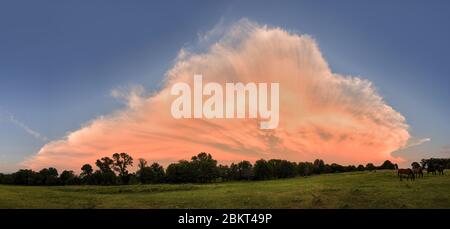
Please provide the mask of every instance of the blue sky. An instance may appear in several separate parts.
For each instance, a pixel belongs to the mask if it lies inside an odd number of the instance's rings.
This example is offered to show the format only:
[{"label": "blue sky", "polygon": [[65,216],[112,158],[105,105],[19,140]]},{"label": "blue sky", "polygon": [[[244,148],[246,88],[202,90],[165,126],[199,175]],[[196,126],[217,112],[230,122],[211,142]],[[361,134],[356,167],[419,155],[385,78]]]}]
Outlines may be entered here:
[{"label": "blue sky", "polygon": [[[397,154],[415,154],[418,158],[430,156],[450,156],[445,152],[450,144],[449,106],[450,94],[448,87],[450,83],[450,3],[445,1],[231,1],[24,1],[0,1],[0,171],[16,170],[16,164],[36,152],[48,141],[62,138],[66,132],[79,128],[83,124],[100,115],[107,114],[124,105],[110,96],[111,90],[130,85],[143,85],[150,91],[159,89],[165,71],[170,68],[180,48],[194,44],[200,35],[213,28],[218,22],[231,23],[242,18],[247,18],[258,23],[281,27],[293,32],[310,34],[317,40],[323,54],[334,72],[358,76],[372,81],[382,96],[398,111],[405,116],[413,136],[419,138],[431,138],[431,141]],[[41,137],[30,134],[30,130],[39,133]]]}]

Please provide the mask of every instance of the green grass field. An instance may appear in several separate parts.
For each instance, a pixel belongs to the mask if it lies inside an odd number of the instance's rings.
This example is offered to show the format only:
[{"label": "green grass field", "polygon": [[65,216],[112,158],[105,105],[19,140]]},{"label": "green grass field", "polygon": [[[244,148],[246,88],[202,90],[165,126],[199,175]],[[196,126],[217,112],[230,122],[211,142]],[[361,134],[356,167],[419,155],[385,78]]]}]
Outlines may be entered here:
[{"label": "green grass field", "polygon": [[335,174],[330,174],[279,180],[219,183],[209,184],[178,184],[111,186],[75,186],[43,187],[16,186],[0,185],[0,208],[450,208],[450,174],[442,176],[425,174],[425,177],[412,182],[398,179],[395,171],[378,171],[376,172],[359,172]]}]

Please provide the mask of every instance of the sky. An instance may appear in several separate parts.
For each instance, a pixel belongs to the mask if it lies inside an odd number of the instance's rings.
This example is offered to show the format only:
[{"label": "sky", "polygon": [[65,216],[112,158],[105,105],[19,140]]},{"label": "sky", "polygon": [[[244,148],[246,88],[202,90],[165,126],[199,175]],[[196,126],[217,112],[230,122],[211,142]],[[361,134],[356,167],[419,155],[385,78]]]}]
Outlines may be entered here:
[{"label": "sky", "polygon": [[[306,70],[317,65],[338,75],[341,83],[353,88],[357,83],[346,80],[345,75],[369,81],[375,90],[360,97],[370,99],[381,97],[383,101],[375,104],[361,100],[358,104],[372,111],[371,107],[387,105],[395,110],[380,118],[389,121],[395,116],[395,125],[382,123],[374,137],[382,140],[392,132],[402,136],[395,144],[380,142],[377,148],[386,159],[396,160],[406,166],[413,160],[431,157],[450,157],[449,93],[450,77],[450,43],[450,12],[450,3],[446,1],[263,1],[126,1],[91,1],[87,2],[67,1],[18,1],[0,2],[0,172],[10,172],[25,166],[36,168],[53,164],[62,168],[73,168],[65,161],[77,158],[92,160],[101,154],[113,154],[105,151],[123,149],[111,146],[111,141],[123,138],[129,142],[138,141],[132,128],[128,134],[112,125],[131,129],[143,113],[156,118],[146,120],[149,126],[163,119],[151,107],[166,107],[159,99],[167,89],[167,75],[189,72],[176,64],[188,63],[191,68],[206,72],[216,73],[215,79],[220,81],[223,72],[199,68],[212,65],[226,67],[222,59],[228,52],[234,52],[233,58],[247,57],[251,54],[268,55],[263,61],[271,60],[274,68],[279,66],[275,55],[264,44],[281,38],[281,44],[275,42],[275,47],[283,50],[285,41],[301,53],[311,50],[317,52],[306,56]],[[219,135],[207,142],[194,142],[186,138],[180,144],[191,145],[193,150],[177,153],[177,148],[171,149],[170,158],[153,155],[150,151],[167,150],[164,139],[154,140],[151,148],[138,142],[125,148],[143,157],[163,162],[175,161],[197,153],[192,151],[207,149],[224,162],[268,156],[284,156],[269,152],[272,148],[258,148],[259,139],[242,143],[237,149],[219,141],[223,136]],[[351,153],[340,156],[336,145],[330,144],[328,149],[318,149],[310,145],[321,139],[303,137],[305,142],[297,143],[307,148],[306,152],[293,152],[287,129],[285,135],[273,134],[272,138],[284,140],[287,158],[299,160],[322,156],[325,161],[351,163],[353,155],[357,164],[369,159],[382,160],[378,153],[364,147],[366,157],[360,158],[356,152],[359,148],[343,148]],[[223,43],[223,38],[230,37],[240,44],[263,42],[259,48],[267,53],[253,53],[251,47],[240,52]],[[166,124],[144,130],[157,135],[163,132],[172,138],[177,127],[169,119]],[[226,130],[230,138],[246,138],[255,132]],[[205,124],[187,123],[186,130],[203,130]],[[253,29],[230,36],[230,28],[241,28],[247,26]],[[202,54],[212,57],[204,63],[194,61]],[[280,116],[281,120],[293,125],[297,119]],[[223,127],[240,126],[240,123],[214,123]],[[325,102],[335,112],[342,104]],[[185,59],[180,57],[180,49],[192,54]],[[343,117],[355,118],[349,107]],[[337,132],[346,134],[353,133],[344,126]],[[217,41],[225,51],[211,49]],[[292,57],[291,49],[286,49],[282,57]],[[337,94],[346,99],[353,99],[347,92]],[[318,130],[298,124],[306,131],[314,132]],[[267,40],[261,41],[256,34],[265,34]],[[355,93],[359,96],[363,89],[358,86]],[[403,124],[408,124],[407,137],[404,132]],[[287,70],[303,71],[289,65]],[[404,121],[397,121],[398,114],[404,117]],[[311,111],[300,115],[316,115]],[[374,123],[356,122],[369,126]],[[215,146],[204,146],[214,141]]]}]

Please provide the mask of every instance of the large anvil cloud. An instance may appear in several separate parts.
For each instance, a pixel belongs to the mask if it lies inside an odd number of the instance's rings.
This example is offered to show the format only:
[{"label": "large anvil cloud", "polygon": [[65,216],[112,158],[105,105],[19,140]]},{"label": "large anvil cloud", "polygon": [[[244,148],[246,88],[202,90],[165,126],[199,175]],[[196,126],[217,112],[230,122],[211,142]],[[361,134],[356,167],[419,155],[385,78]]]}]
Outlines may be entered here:
[{"label": "large anvil cloud", "polygon": [[[126,152],[137,158],[143,158],[165,164],[182,159],[188,159],[192,155],[202,151],[210,153],[222,163],[245,159],[253,161],[262,158],[280,158],[296,161],[302,161],[320,158],[330,162],[347,163],[378,163],[387,159],[397,161],[401,158],[393,158],[390,153],[405,146],[410,137],[404,117],[385,102],[368,80],[350,76],[343,76],[332,72],[323,57],[314,39],[307,35],[292,34],[280,28],[272,28],[254,23],[244,19],[228,28],[217,41],[212,43],[208,50],[202,53],[183,53],[165,76],[165,87],[149,97],[132,91],[128,97],[128,106],[109,115],[97,118],[81,128],[71,132],[63,139],[50,142],[42,147],[37,154],[23,163],[34,169],[50,166],[78,171],[82,164],[94,162],[97,158],[117,152]],[[280,83],[280,118],[278,128],[271,130],[261,130],[257,119],[174,119],[170,113],[171,102],[176,98],[170,94],[171,86],[178,82],[192,83],[192,75],[202,73],[204,82],[213,82],[222,83],[231,82]]]}]

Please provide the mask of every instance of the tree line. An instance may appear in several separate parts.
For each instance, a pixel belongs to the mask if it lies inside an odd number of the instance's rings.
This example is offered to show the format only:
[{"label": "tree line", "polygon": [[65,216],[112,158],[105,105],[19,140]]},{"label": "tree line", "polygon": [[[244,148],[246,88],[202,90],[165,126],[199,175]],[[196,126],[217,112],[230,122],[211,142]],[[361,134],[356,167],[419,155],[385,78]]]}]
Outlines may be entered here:
[{"label": "tree line", "polygon": [[420,166],[423,168],[435,168],[442,167],[446,169],[450,169],[450,158],[432,158],[428,159],[422,159],[420,162],[420,164],[416,162],[411,163],[413,168],[415,166],[413,165]]},{"label": "tree line", "polygon": [[346,166],[335,163],[327,164],[322,159],[317,159],[313,162],[301,162],[297,163],[286,160],[275,159],[267,160],[262,159],[257,161],[253,164],[246,160],[228,165],[218,165],[217,161],[212,158],[211,154],[202,152],[188,160],[181,160],[175,163],[169,164],[165,170],[159,163],[149,164],[145,159],[138,159],[137,164],[138,170],[133,173],[129,172],[129,168],[133,166],[134,160],[128,153],[116,153],[109,157],[103,157],[95,161],[96,170],[90,164],[86,164],[81,167],[81,173],[77,176],[74,171],[64,170],[59,174],[56,168],[44,168],[38,172],[28,169],[23,169],[11,174],[0,174],[0,184],[29,185],[115,185],[138,184],[175,183],[199,183],[222,182],[240,180],[264,180],[289,178],[299,176],[308,176],[316,174],[348,172],[383,169],[397,169],[398,166],[387,160],[380,166],[376,166],[372,163],[357,166],[351,165]]}]

